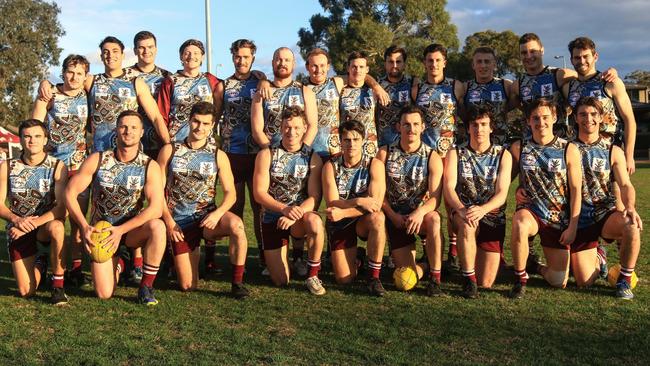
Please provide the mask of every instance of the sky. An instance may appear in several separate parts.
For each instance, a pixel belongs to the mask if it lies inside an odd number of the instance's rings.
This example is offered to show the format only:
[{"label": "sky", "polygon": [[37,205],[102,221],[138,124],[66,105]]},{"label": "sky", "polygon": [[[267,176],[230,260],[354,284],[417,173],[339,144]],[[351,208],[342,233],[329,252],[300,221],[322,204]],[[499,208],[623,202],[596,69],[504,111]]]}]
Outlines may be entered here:
[{"label": "sky", "polygon": [[[650,0],[624,0],[616,2],[605,0],[449,0],[447,5],[452,21],[457,27],[461,47],[468,34],[488,29],[498,31],[511,30],[518,34],[533,32],[540,36],[545,48],[545,63],[555,66],[562,66],[562,60],[553,56],[566,56],[567,67],[571,67],[567,47],[568,42],[577,36],[589,36],[595,41],[600,58],[598,62],[599,68],[603,70],[610,66],[616,67],[621,77],[637,69],[650,70],[650,39],[647,35],[649,30]],[[115,0],[62,0],[56,2],[62,10],[59,19],[66,33],[58,43],[63,50],[60,60],[70,53],[86,55],[91,62],[91,72],[98,73],[104,71],[99,56],[98,44],[106,35],[113,35],[122,40],[126,47],[125,67],[136,62],[132,49],[133,35],[143,29],[154,33],[158,40],[157,65],[172,71],[182,68],[178,56],[178,48],[183,41],[194,37],[206,43],[205,0],[166,1],[162,0],[119,1]],[[301,27],[309,27],[309,17],[322,11],[317,0],[264,1],[260,0],[242,1],[211,0],[212,72],[222,78],[231,75],[233,70],[229,52],[230,42],[240,38],[254,39],[258,49],[254,68],[270,74],[272,53],[277,47],[286,46],[297,51],[298,31]],[[52,78],[60,74],[60,66],[51,68]],[[304,64],[299,58],[297,71],[304,71]]]}]

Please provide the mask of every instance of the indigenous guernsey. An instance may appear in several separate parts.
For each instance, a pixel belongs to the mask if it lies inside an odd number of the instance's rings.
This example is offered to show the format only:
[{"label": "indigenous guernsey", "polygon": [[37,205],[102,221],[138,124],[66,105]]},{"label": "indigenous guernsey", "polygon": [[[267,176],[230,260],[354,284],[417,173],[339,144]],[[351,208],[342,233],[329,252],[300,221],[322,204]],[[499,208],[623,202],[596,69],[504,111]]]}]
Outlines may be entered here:
[{"label": "indigenous guernsey", "polygon": [[[460,146],[456,149],[458,155],[456,192],[461,202],[465,207],[469,207],[473,205],[482,205],[489,201],[496,193],[498,174],[504,149],[501,145],[491,145],[488,150],[482,153],[476,153],[467,143]],[[481,222],[493,227],[506,224],[505,212],[506,205],[504,203],[496,212],[492,211],[487,213],[483,218]]]},{"label": "indigenous guernsey", "polygon": [[251,126],[251,109],[252,99],[257,90],[258,79],[251,74],[249,78],[244,80],[240,80],[232,76],[224,80],[223,111],[223,119],[221,123],[220,133],[222,140],[222,148],[226,153],[239,154],[255,154],[259,151],[259,147],[254,141],[252,137]]},{"label": "indigenous guernsey", "polygon": [[[288,152],[281,143],[269,149],[271,156],[269,194],[277,201],[286,205],[300,205],[308,196],[308,181],[310,173],[310,164],[312,149],[304,143],[301,149],[295,152]],[[262,216],[262,222],[266,224],[276,222],[283,214],[264,209]]]},{"label": "indigenous guernsey", "polygon": [[369,156],[374,157],[377,151],[377,133],[375,121],[375,102],[372,90],[365,86],[357,88],[346,86],[342,89],[340,104],[340,110],[341,122],[351,120],[355,120],[359,122],[364,126],[365,132],[365,141],[363,147],[363,152]]},{"label": "indigenous guernsey", "polygon": [[388,147],[386,166],[387,177],[386,196],[392,209],[399,214],[405,215],[412,212],[424,203],[428,195],[428,191],[429,159],[433,151],[428,145],[421,143],[420,147],[415,151],[411,153],[405,152],[398,141]]},{"label": "indigenous guernsey", "polygon": [[389,95],[391,100],[390,104],[385,107],[379,104],[377,110],[377,131],[379,138],[379,146],[389,145],[399,140],[399,132],[396,125],[399,121],[401,109],[411,103],[411,89],[414,78],[405,75],[401,80],[395,83],[390,82],[386,76],[381,77],[378,81],[381,86]]},{"label": "indigenous guernsey", "polygon": [[285,108],[292,106],[298,106],[304,110],[305,105],[302,87],[301,83],[297,81],[292,81],[289,85],[282,87],[277,87],[271,82],[272,98],[263,100],[264,132],[270,141],[270,145],[274,146],[280,143],[281,137],[281,128],[282,114]]},{"label": "indigenous guernsey", "polygon": [[[568,95],[568,102],[572,109],[575,107],[579,99],[583,97],[594,97],[601,102],[604,110],[600,127],[600,133],[615,145],[622,146],[624,139],[624,125],[618,113],[614,100],[607,92],[605,88],[606,82],[601,79],[602,75],[600,71],[596,75],[585,81],[581,81],[577,79],[570,81]],[[577,132],[577,127],[574,114],[572,114],[570,122]]]},{"label": "indigenous guernsey", "polygon": [[442,157],[446,156],[447,151],[455,145],[456,135],[457,129],[456,120],[457,100],[454,91],[456,80],[449,78],[445,78],[440,84],[432,84],[426,81],[423,82],[419,85],[415,104],[423,111],[425,128],[422,138],[423,142],[433,148]]},{"label": "indigenous guernsey", "polygon": [[[140,77],[148,87],[153,98],[156,100],[158,96],[163,80],[171,74],[170,72],[157,66],[152,71],[147,73],[140,70],[136,63],[135,65],[125,68],[127,78],[135,79],[136,77]],[[144,134],[141,140],[143,147],[145,151],[154,151],[160,149],[162,145],[159,137],[154,127],[152,122],[141,107],[137,110],[143,118]]]},{"label": "indigenous guernsey", "polygon": [[[332,163],[339,199],[344,200],[354,199],[360,197],[368,197],[368,188],[370,180],[370,167],[373,158],[363,154],[360,161],[356,166],[349,168],[345,166],[343,156],[341,155],[332,160]],[[356,221],[355,217],[334,222],[327,222],[332,229],[342,228]]]},{"label": "indigenous guernsey", "polygon": [[215,76],[209,73],[200,73],[195,77],[184,76],[183,71],[177,71],[176,73],[168,77],[163,80],[158,98],[158,105],[162,115],[168,124],[170,137],[173,142],[182,142],[189,134],[189,120],[192,107],[197,103],[203,101],[213,103],[213,92],[219,81]]},{"label": "indigenous guernsey", "polygon": [[[534,101],[541,98],[546,98],[556,103],[557,108],[557,121],[554,126],[554,130],[557,136],[567,139],[572,140],[574,135],[573,131],[568,130],[566,113],[563,107],[564,101],[561,88],[557,85],[557,73],[559,69],[554,67],[546,66],[541,72],[535,75],[530,75],[525,73],[518,79],[519,87],[519,98],[524,110]],[[524,118],[522,126],[522,135],[524,139],[531,139],[531,134],[530,127]]]},{"label": "indigenous guernsey", "polygon": [[546,145],[539,145],[531,139],[522,141],[519,166],[521,184],[529,199],[529,203],[517,207],[517,209],[524,208],[531,210],[542,222],[556,229],[564,229],[568,225],[569,217],[569,200],[568,179],[566,163],[566,150],[569,142],[561,138],[556,137]]},{"label": "indigenous guernsey", "polygon": [[90,114],[93,137],[93,151],[98,152],[102,152],[116,147],[116,134],[115,130],[116,126],[117,118],[121,112],[128,110],[137,111],[138,107],[137,97],[134,80],[127,77],[126,70],[123,70],[123,75],[116,77],[111,77],[105,74],[95,75],[89,94],[89,103],[91,110]]},{"label": "indigenous guernsey", "polygon": [[[56,170],[60,161],[52,156],[46,155],[43,161],[35,166],[31,166],[25,163],[21,158],[7,160],[8,180],[7,199],[9,203],[9,208],[12,213],[21,217],[36,216],[40,216],[54,208],[56,203],[55,196],[55,176]],[[13,225],[11,221],[7,221],[6,231],[8,232]]]},{"label": "indigenous guernsey", "polygon": [[206,142],[205,146],[195,149],[191,148],[187,142],[181,143],[173,143],[173,154],[168,167],[166,190],[166,196],[169,209],[174,220],[183,229],[195,223],[200,222],[203,218],[216,209],[215,200],[218,173],[216,145]]},{"label": "indigenous guernsey", "polygon": [[492,109],[495,128],[491,135],[492,143],[500,145],[504,145],[511,136],[512,132],[508,124],[507,117],[507,113],[508,97],[505,88],[504,80],[500,78],[494,78],[489,82],[484,84],[479,83],[475,80],[471,80],[467,82],[467,89],[464,100],[466,106],[488,104]]},{"label": "indigenous guernsey", "polygon": [[339,102],[340,96],[336,85],[333,78],[329,78],[326,82],[320,85],[310,84],[306,84],[314,92],[316,100],[318,116],[318,130],[315,138],[312,147],[321,157],[328,157],[336,154],[340,152],[340,137],[338,128],[340,123],[339,116]]},{"label": "indigenous guernsey", "polygon": [[54,157],[64,162],[70,172],[78,170],[81,164],[87,156],[87,148],[85,134],[88,118],[88,103],[86,94],[83,89],[76,96],[68,96],[55,87],[53,90],[52,106],[47,113],[45,122],[49,133],[48,146],[49,153]]},{"label": "indigenous guernsey", "polygon": [[91,226],[104,219],[113,225],[118,225],[122,224],[138,214],[142,210],[145,197],[143,193],[147,177],[147,170],[151,159],[140,151],[132,161],[126,162],[119,161],[114,150],[108,150],[100,153],[99,164],[91,185],[92,201]]},{"label": "indigenous guernsey", "polygon": [[614,180],[614,176],[611,171],[611,153],[612,145],[605,139],[599,138],[596,142],[589,144],[576,140],[575,143],[580,151],[582,162],[582,202],[579,223],[579,228],[587,227],[602,220],[608,213],[616,208],[616,199],[612,189],[612,184]]}]

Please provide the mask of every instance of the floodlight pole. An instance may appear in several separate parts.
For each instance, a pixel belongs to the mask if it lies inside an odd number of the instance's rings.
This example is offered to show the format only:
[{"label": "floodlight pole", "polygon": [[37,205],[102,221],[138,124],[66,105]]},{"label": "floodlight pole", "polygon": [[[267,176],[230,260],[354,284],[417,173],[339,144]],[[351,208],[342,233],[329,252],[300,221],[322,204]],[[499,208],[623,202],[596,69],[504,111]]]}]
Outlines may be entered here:
[{"label": "floodlight pole", "polygon": [[565,70],[566,68],[566,63],[565,56],[563,55],[557,55],[553,57],[556,59],[562,59],[563,67]]},{"label": "floodlight pole", "polygon": [[211,43],[210,10],[210,0],[205,0],[205,11],[206,33],[206,42],[207,64],[207,71],[210,72],[212,71],[212,62],[211,47],[212,49]]}]

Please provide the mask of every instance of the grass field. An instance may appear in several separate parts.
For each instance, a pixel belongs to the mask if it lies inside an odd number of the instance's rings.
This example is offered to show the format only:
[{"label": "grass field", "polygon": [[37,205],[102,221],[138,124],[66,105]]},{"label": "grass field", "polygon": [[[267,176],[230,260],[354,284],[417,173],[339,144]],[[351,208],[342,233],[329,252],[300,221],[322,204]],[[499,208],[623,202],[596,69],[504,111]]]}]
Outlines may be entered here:
[{"label": "grass field", "polygon": [[[441,298],[426,298],[423,283],[410,293],[395,292],[388,269],[381,273],[389,294],[383,298],[367,297],[364,280],[345,287],[334,285],[331,274],[322,274],[328,293],[322,297],[314,297],[305,290],[301,280],[295,278],[288,288],[279,289],[269,286],[270,280],[260,276],[253,234],[249,229],[250,250],[245,279],[253,295],[242,302],[228,297],[230,286],[225,245],[218,247],[218,262],[227,268],[226,274],[199,283],[200,289],[192,293],[181,293],[162,276],[156,282],[159,306],[146,308],[135,303],[136,288],[121,287],[109,302],[96,299],[91,288],[69,289],[70,304],[61,308],[49,305],[49,289],[41,288],[34,299],[19,299],[5,250],[0,258],[0,365],[47,364],[290,364],[586,364],[647,364],[650,360],[650,328],[649,289],[646,279],[650,272],[650,251],[647,246],[650,228],[642,233],[642,250],[636,269],[641,281],[635,291],[636,299],[628,303],[613,298],[613,290],[600,281],[592,288],[579,291],[571,280],[566,290],[552,290],[537,276],[532,277],[525,300],[513,301],[505,296],[513,281],[509,275],[502,275],[494,289],[482,292],[479,299],[471,301],[460,298],[460,277],[454,276],[442,284],[448,296]],[[650,227],[650,165],[639,169],[633,178],[637,191],[637,209]],[[615,264],[616,250],[610,246],[610,261]]]}]

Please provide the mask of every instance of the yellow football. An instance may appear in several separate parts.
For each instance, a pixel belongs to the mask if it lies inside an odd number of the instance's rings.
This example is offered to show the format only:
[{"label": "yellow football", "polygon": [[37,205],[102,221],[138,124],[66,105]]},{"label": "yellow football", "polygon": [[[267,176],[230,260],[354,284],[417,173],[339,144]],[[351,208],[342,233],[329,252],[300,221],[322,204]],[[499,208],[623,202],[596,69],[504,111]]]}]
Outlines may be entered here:
[{"label": "yellow football", "polygon": [[400,267],[395,269],[393,276],[394,282],[397,289],[403,291],[408,291],[415,287],[418,281],[416,272],[410,267]]},{"label": "yellow football", "polygon": [[[611,267],[608,272],[608,282],[611,287],[616,287],[616,283],[618,279],[621,267],[620,263],[617,263],[617,264]],[[635,272],[633,272],[631,277],[630,286],[633,290],[635,288],[638,282],[638,277]]]},{"label": "yellow football", "polygon": [[110,235],[110,231],[100,231],[106,228],[110,228],[112,226],[109,222],[105,221],[98,221],[93,227],[100,232],[93,232],[91,235],[92,243],[90,257],[91,255],[92,260],[98,263],[102,263],[107,261],[111,259],[114,253],[109,245],[103,245],[102,242],[105,239]]}]

